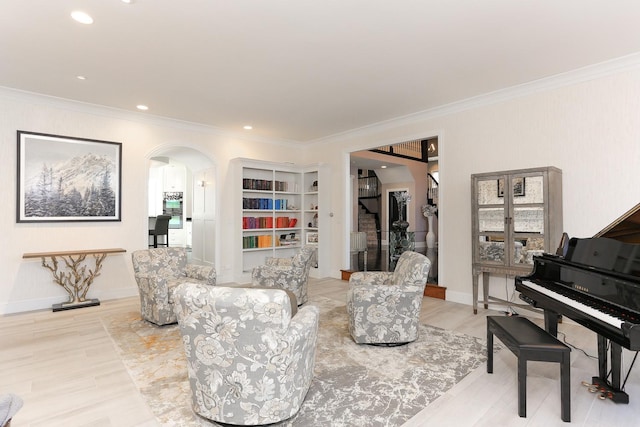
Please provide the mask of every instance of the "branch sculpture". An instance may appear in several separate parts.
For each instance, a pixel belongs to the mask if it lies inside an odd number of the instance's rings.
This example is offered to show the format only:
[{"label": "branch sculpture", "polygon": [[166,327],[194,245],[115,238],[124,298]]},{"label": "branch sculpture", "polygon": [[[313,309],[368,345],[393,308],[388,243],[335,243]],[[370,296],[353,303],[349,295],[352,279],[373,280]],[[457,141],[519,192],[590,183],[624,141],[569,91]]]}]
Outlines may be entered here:
[{"label": "branch sculpture", "polygon": [[[106,253],[94,253],[95,266],[95,270],[87,269],[87,265],[83,264],[87,254],[80,254],[75,257],[70,255],[61,257],[64,261],[67,268],[65,272],[59,269],[59,264],[56,256],[42,257],[42,266],[48,269],[52,272],[54,278],[54,282],[63,288],[69,295],[69,300],[67,304],[79,303],[86,301],[86,295],[94,279],[99,276],[103,261],[107,255]],[[50,262],[46,261],[49,257]]]}]

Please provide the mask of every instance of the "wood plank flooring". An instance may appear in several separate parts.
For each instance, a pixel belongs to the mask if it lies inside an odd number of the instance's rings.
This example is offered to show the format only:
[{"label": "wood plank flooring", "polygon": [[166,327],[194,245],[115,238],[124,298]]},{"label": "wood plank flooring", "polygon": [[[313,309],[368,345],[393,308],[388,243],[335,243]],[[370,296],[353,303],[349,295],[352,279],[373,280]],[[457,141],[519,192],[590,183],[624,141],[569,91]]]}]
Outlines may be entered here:
[{"label": "wood plank flooring", "polygon": [[[21,396],[26,403],[13,420],[12,427],[139,426],[158,426],[155,418],[138,392],[103,325],[104,318],[115,313],[140,309],[138,297],[118,300],[103,301],[100,306],[60,312],[42,311],[0,317],[0,393],[12,392]],[[527,418],[517,417],[516,359],[506,348],[494,355],[494,374],[487,374],[483,365],[405,424],[405,427],[432,426],[542,426],[549,427],[567,425],[560,420],[559,367],[555,363],[529,362],[527,406]],[[572,353],[572,424],[586,426],[636,426],[640,417],[640,370],[632,372],[626,386],[631,402],[627,406],[601,400],[581,385],[581,380],[588,380],[597,373],[597,361],[574,349]],[[478,315],[474,315],[471,307],[425,296],[421,318],[425,323],[471,335],[486,338],[485,316],[499,312],[480,310]],[[583,327],[565,322],[559,326],[570,342],[592,355],[596,354],[596,335]],[[345,301],[347,282],[333,279],[310,279],[310,294]],[[624,351],[625,371],[631,362],[634,353]]]}]

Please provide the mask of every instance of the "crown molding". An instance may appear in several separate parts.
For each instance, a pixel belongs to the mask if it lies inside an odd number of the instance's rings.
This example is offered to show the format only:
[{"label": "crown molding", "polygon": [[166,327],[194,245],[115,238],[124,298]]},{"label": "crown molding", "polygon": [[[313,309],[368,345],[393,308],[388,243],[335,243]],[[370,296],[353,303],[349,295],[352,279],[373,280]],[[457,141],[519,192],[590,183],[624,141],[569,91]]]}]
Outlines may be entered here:
[{"label": "crown molding", "polygon": [[454,102],[407,115],[375,123],[307,142],[314,145],[333,143],[352,138],[370,137],[371,135],[434,118],[453,114],[518,98],[545,91],[551,90],[605,77],[635,69],[640,68],[640,53],[633,54],[540,79]]},{"label": "crown molding", "polygon": [[106,106],[78,101],[7,87],[0,86],[0,98],[10,99],[48,106],[54,108],[87,114],[131,121],[182,130],[206,133],[228,138],[238,139],[253,142],[274,144],[300,148],[299,142],[290,140],[265,138],[253,135],[226,131],[212,126],[145,113],[141,113]]}]

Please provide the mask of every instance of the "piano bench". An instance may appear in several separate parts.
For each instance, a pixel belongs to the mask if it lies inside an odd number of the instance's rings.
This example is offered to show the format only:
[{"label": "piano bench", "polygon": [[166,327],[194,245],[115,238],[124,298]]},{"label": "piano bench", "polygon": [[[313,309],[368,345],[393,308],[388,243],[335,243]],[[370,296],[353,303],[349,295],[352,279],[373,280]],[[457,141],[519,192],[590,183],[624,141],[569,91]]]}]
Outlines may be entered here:
[{"label": "piano bench", "polygon": [[570,348],[526,318],[518,316],[487,316],[487,373],[493,373],[493,339],[494,335],[512,351],[518,357],[518,413],[520,417],[526,417],[526,389],[527,361],[541,361],[556,362],[560,364],[561,402],[561,417],[563,421],[570,422],[571,418],[570,391]]}]

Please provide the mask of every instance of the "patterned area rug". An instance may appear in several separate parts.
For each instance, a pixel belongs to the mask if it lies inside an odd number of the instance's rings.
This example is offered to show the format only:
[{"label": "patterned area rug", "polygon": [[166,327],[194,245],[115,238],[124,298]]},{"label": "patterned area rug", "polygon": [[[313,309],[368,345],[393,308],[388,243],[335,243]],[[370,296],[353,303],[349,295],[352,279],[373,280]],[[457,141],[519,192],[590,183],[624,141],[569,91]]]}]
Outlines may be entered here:
[{"label": "patterned area rug", "polygon": [[[399,347],[383,347],[355,344],[348,333],[346,306],[326,298],[319,297],[308,303],[320,308],[319,337],[314,379],[300,411],[292,418],[276,425],[283,426],[399,426],[449,389],[486,360],[485,340],[421,324],[418,341]],[[217,424],[197,416],[191,409],[185,357],[177,325],[157,327],[140,319],[139,313],[130,312],[127,316],[112,317],[105,325],[115,343],[128,370],[161,425],[166,426],[217,426]]]}]

